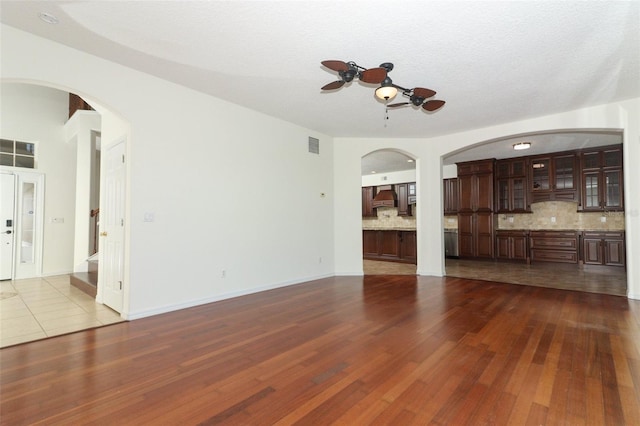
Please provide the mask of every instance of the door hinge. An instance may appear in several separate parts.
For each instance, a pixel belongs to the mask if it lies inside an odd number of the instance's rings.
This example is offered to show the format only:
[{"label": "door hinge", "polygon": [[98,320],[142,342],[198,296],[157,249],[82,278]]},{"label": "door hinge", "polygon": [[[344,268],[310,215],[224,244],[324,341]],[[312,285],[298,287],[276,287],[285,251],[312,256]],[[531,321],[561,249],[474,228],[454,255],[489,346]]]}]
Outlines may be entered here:
[{"label": "door hinge", "polygon": [[123,286],[123,285],[122,281],[118,281],[119,283],[119,289],[122,290]]},{"label": "door hinge", "polygon": [[121,219],[121,226],[124,226],[124,221],[125,220]]},{"label": "door hinge", "polygon": [[123,153],[122,158],[122,163],[125,163],[125,156]]}]

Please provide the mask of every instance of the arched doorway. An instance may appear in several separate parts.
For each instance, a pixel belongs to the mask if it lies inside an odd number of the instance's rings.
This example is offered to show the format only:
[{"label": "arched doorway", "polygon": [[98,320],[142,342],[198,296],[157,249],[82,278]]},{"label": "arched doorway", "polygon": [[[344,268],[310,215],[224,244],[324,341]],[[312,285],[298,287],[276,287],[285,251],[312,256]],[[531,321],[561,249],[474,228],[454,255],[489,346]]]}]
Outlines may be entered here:
[{"label": "arched doorway", "polygon": [[[3,103],[8,109],[15,99],[21,104],[3,117],[3,137],[34,142],[37,152],[34,170],[43,174],[44,209],[43,232],[42,271],[33,276],[34,281],[47,288],[51,284],[51,293],[62,297],[59,293],[73,295],[66,290],[62,277],[71,272],[82,271],[82,265],[96,248],[97,218],[91,218],[91,212],[100,208],[101,191],[100,154],[101,146],[108,146],[102,137],[101,119],[106,114],[112,117],[109,122],[114,123],[115,114],[87,96],[87,101],[99,111],[79,111],[71,121],[69,106],[70,90],[43,83],[8,81],[3,80]],[[37,319],[45,335],[32,334],[35,339],[110,323],[121,319],[119,314],[109,317],[102,315],[98,322],[80,318],[96,309],[102,314],[99,304],[71,300],[64,305],[68,315],[76,313],[79,321],[72,326],[60,320],[60,328],[53,326],[53,307]],[[116,260],[108,253],[99,253],[107,260],[100,263],[100,268],[106,264],[114,264],[122,268],[127,259],[120,253]],[[18,167],[4,167],[3,173],[22,173]],[[102,293],[96,288],[92,297],[102,304]],[[126,202],[125,193],[121,192],[121,206]],[[40,322],[43,318],[52,320],[51,325]],[[12,121],[17,125],[5,126],[6,120]],[[103,210],[102,218],[108,217]],[[122,301],[118,311],[122,312]]]},{"label": "arched doorway", "polygon": [[380,149],[364,155],[361,160],[362,195],[363,269],[365,275],[389,274],[394,275],[415,275],[417,260],[417,229],[416,225],[417,201],[416,161],[414,156],[396,149]]},{"label": "arched doorway", "polygon": [[[458,231],[462,260],[449,255],[445,261],[445,275],[469,278],[482,277],[487,280],[626,296],[627,280],[624,257],[625,226],[622,191],[623,135],[619,129],[565,129],[507,136],[482,142],[445,156],[443,160],[443,178],[462,180],[457,196],[467,205],[458,212],[446,212],[447,196],[445,179],[445,243],[449,224]],[[475,190],[488,195],[489,199],[483,215],[493,215],[489,255],[475,256],[469,248],[474,242],[474,213],[467,207],[473,204],[469,173],[459,174],[455,164],[478,165],[484,160],[495,160],[487,188]],[[601,234],[606,234],[612,241],[610,246]],[[519,151],[525,141],[530,149]],[[563,244],[566,248],[552,249],[557,244]],[[598,161],[607,161],[607,165],[600,167]],[[555,278],[561,270],[563,279]],[[609,254],[613,260],[604,260]]]}]

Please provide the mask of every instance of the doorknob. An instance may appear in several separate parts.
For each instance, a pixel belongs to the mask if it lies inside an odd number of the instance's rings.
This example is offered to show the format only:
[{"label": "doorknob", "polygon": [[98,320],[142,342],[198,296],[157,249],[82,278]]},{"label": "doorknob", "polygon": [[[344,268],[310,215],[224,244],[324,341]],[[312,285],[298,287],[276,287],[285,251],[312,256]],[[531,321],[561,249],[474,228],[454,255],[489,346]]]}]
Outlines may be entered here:
[{"label": "doorknob", "polygon": [[3,232],[6,234],[10,234],[13,232],[10,230],[5,231],[7,232]]},{"label": "doorknob", "polygon": [[101,231],[99,235],[103,237],[106,237],[107,236],[107,232],[105,231],[102,232]]}]

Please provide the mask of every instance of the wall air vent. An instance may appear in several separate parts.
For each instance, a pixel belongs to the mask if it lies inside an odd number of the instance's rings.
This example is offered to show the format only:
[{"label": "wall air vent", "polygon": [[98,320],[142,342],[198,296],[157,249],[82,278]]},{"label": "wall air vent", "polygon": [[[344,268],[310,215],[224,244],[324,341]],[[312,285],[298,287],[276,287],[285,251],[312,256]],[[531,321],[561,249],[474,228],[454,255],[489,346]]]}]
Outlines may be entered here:
[{"label": "wall air vent", "polygon": [[319,139],[311,137],[309,137],[308,140],[308,151],[311,153],[315,154],[319,154]]}]

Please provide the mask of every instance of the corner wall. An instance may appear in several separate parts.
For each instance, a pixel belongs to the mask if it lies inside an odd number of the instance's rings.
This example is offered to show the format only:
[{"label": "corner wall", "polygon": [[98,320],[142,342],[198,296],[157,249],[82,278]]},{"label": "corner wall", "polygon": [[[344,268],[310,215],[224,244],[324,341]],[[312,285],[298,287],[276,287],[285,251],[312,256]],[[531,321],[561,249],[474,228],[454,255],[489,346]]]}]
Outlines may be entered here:
[{"label": "corner wall", "polygon": [[[334,270],[333,211],[333,140],[328,136],[209,96],[3,25],[1,44],[3,56],[1,72],[3,79],[35,82],[67,89],[120,114],[129,123],[127,185],[128,204],[125,235],[126,258],[124,316],[132,319],[262,290],[332,275]],[[109,131],[109,118],[100,110],[103,120],[102,143],[109,144],[121,135]],[[309,135],[320,139],[320,155],[310,154],[306,149]],[[144,222],[146,213],[153,213],[153,222]]]}]

